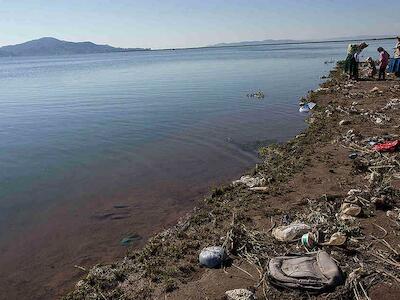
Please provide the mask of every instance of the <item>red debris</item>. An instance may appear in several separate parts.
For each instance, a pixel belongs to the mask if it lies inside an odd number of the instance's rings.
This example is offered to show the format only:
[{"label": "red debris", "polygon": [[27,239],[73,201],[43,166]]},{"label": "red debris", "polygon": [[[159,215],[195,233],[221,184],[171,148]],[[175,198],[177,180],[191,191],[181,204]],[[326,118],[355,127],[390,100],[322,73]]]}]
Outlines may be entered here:
[{"label": "red debris", "polygon": [[373,150],[380,152],[395,152],[400,146],[400,140],[397,140],[393,141],[389,141],[384,143],[376,144],[373,148]]}]

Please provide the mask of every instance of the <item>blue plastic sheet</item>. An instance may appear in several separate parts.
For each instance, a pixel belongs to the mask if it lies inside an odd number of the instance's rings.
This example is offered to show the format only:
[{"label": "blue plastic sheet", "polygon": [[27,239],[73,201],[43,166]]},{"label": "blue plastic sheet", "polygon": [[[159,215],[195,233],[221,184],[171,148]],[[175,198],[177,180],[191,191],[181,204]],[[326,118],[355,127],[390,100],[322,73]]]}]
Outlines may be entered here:
[{"label": "blue plastic sheet", "polygon": [[388,71],[388,72],[393,73],[395,73],[400,72],[400,58],[392,58],[389,60]]}]

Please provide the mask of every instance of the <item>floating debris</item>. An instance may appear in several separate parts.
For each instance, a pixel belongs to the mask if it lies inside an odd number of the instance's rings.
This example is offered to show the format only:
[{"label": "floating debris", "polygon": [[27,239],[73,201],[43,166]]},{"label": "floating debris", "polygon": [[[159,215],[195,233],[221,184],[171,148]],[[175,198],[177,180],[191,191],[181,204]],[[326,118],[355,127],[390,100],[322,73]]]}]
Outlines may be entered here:
[{"label": "floating debris", "polygon": [[312,102],[307,102],[309,103],[305,103],[305,104],[300,106],[299,111],[302,112],[308,112],[313,109],[316,105],[316,103]]},{"label": "floating debris", "polygon": [[265,96],[264,92],[260,90],[258,91],[257,91],[253,93],[249,93],[246,95],[248,98],[252,98],[263,99]]}]

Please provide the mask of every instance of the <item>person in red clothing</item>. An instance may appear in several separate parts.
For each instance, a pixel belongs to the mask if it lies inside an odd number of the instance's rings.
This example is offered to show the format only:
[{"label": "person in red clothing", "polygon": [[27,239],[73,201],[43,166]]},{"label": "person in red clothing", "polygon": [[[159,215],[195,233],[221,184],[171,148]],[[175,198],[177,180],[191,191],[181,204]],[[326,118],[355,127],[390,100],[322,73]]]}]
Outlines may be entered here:
[{"label": "person in red clothing", "polygon": [[387,65],[388,65],[390,56],[388,52],[381,47],[380,46],[377,50],[379,53],[379,76],[378,80],[385,80],[386,71]]}]

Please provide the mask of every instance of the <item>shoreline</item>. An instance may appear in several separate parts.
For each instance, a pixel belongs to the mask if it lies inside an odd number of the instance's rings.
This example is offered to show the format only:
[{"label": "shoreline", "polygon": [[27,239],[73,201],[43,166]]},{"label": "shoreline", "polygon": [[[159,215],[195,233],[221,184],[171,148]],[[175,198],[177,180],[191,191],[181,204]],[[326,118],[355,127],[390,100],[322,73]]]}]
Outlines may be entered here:
[{"label": "shoreline", "polygon": [[[82,270],[82,279],[65,299],[205,299],[222,299],[226,290],[241,288],[254,288],[259,299],[291,299],[300,294],[292,291],[278,290],[264,281],[260,282],[260,274],[265,274],[265,266],[269,258],[289,252],[305,252],[304,248],[296,244],[279,243],[271,236],[270,229],[282,223],[282,218],[306,220],[310,213],[315,211],[327,213],[326,203],[337,209],[351,189],[362,189],[368,202],[363,208],[364,216],[346,225],[346,232],[349,242],[343,247],[322,247],[337,260],[346,277],[361,265],[365,271],[358,279],[370,296],[377,295],[396,298],[400,296],[400,288],[394,285],[393,266],[387,265],[373,255],[372,249],[390,258],[390,251],[372,238],[383,234],[380,226],[387,231],[387,239],[395,248],[399,241],[398,228],[386,215],[387,211],[400,205],[399,179],[395,176],[400,170],[400,165],[389,171],[380,172],[380,179],[370,182],[369,177],[370,173],[358,165],[374,159],[374,153],[364,152],[365,140],[374,136],[395,138],[399,130],[399,105],[381,110],[388,105],[389,100],[400,94],[400,82],[392,80],[384,82],[372,81],[350,82],[346,80],[340,70],[333,70],[328,80],[318,89],[308,95],[308,100],[317,103],[308,119],[309,128],[287,143],[265,147],[259,151],[264,161],[257,165],[248,175],[264,179],[266,183],[260,190],[254,191],[243,185],[229,185],[215,189],[189,214],[176,225],[150,239],[142,249],[129,252],[123,260],[110,265],[96,266],[89,270]],[[199,266],[197,259],[199,252],[203,247],[222,244],[228,237],[233,242],[229,253],[234,263],[225,269],[206,269]],[[347,285],[341,285],[331,294],[322,294],[332,299],[354,297],[353,290]],[[391,203],[383,210],[372,201],[372,197],[384,196]],[[342,225],[331,212],[326,223],[335,227]],[[377,188],[381,186],[384,178],[388,189],[378,195]],[[360,159],[348,159],[351,152],[357,152]],[[253,245],[255,238],[264,253],[259,252]],[[378,91],[370,92],[376,86]],[[332,228],[323,228],[328,232]]]}]

